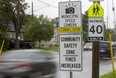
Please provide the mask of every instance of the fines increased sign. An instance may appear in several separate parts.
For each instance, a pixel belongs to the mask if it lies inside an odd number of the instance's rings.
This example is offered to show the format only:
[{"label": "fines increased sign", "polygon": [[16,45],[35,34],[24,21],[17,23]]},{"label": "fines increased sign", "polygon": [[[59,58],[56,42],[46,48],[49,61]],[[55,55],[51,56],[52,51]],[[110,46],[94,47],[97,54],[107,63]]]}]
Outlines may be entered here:
[{"label": "fines increased sign", "polygon": [[60,37],[60,70],[64,70],[71,71],[69,70],[74,71],[78,71],[76,70],[81,71],[82,69],[82,34],[61,34]]},{"label": "fines increased sign", "polygon": [[59,5],[59,17],[60,21],[59,19],[59,25],[60,27],[64,27],[77,26],[82,26],[82,14],[81,5],[81,1],[72,1],[68,2],[60,2]]}]

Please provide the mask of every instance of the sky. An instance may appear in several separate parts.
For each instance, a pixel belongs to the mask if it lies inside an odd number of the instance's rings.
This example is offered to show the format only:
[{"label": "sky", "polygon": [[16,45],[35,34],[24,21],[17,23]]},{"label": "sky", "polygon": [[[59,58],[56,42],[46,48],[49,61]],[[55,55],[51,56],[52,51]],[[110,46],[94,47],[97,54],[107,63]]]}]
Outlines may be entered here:
[{"label": "sky", "polygon": [[[25,0],[28,4],[30,7],[31,8],[29,8],[25,11],[29,14],[33,13],[32,12],[32,10],[31,5],[33,1],[33,10],[34,10],[33,14],[37,16],[41,15],[42,14],[46,16],[47,16],[52,19],[58,17],[58,11],[59,7],[58,9],[58,4],[59,2],[63,2],[70,1],[68,0]],[[108,25],[108,28],[114,28],[114,14],[112,10],[112,3],[114,6],[116,10],[116,3],[115,5],[116,1],[116,0],[103,0],[101,2],[100,0],[100,5],[103,7],[104,11],[104,20],[106,25]],[[84,15],[85,11],[86,11],[92,6],[93,2],[88,1],[90,0],[69,0],[71,1],[81,1],[82,3],[82,12]],[[115,17],[115,22],[116,20],[116,16]],[[111,2],[113,1],[113,3]],[[116,11],[115,14],[116,15]],[[116,22],[115,23],[116,25]]]}]

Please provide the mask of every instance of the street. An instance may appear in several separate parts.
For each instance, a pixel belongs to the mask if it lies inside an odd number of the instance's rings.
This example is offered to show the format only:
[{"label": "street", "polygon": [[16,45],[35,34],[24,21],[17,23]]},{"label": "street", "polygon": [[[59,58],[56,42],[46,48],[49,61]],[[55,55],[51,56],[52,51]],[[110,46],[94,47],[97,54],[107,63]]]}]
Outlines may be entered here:
[{"label": "street", "polygon": [[[84,52],[83,53],[83,70],[81,71],[73,71],[73,77],[71,78],[91,78],[92,76],[92,52],[90,51],[86,51]],[[100,76],[109,72],[112,71],[112,67],[111,60],[109,59],[101,59],[100,62],[100,73],[99,71]],[[58,67],[58,69],[56,75],[56,77],[54,78],[70,78],[70,71],[60,71]],[[57,66],[59,62],[59,55],[57,54],[55,54],[56,58],[55,60],[57,61]],[[116,65],[116,61],[115,59],[115,63]]]},{"label": "street", "polygon": [[[72,78],[92,78],[92,51],[84,51],[83,54],[83,70],[81,71],[73,71],[73,73]],[[111,59],[100,59],[99,63],[100,61],[100,73],[99,71],[100,76],[110,72],[112,71],[112,66]],[[70,71],[60,71],[59,68],[59,53],[58,52],[56,53],[57,52],[53,53],[55,57],[53,61],[55,61],[58,68],[57,67],[57,71],[55,77],[56,78],[70,78]],[[115,59],[115,65],[116,63],[116,58]],[[116,67],[114,64],[115,68],[116,68]],[[47,78],[49,77],[44,77]],[[116,56],[116,52],[115,55]],[[2,78],[1,76],[0,78]]]}]

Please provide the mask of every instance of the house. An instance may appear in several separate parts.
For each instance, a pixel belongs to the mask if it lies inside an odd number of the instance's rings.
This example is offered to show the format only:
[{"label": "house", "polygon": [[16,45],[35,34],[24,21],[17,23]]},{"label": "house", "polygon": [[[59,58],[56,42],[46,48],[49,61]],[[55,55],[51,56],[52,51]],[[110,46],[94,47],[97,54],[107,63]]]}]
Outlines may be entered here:
[{"label": "house", "polygon": [[[8,25],[8,29],[7,34],[8,34],[10,38],[15,39],[16,39],[15,27],[14,26],[12,21],[10,21]],[[24,32],[23,27],[20,29],[20,33],[18,38],[21,40],[23,40],[24,39],[23,34],[24,36]]]}]

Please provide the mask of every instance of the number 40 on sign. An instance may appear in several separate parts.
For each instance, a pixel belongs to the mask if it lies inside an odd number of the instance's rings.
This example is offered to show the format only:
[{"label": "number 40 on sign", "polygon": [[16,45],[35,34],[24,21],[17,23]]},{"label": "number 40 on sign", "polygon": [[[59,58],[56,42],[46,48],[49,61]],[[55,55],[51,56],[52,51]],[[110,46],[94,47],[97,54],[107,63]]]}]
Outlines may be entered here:
[{"label": "number 40 on sign", "polygon": [[104,24],[103,24],[104,22],[103,18],[89,18],[89,22],[88,33],[88,38],[89,36],[88,40],[91,41],[99,41],[104,39]]}]

